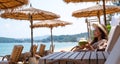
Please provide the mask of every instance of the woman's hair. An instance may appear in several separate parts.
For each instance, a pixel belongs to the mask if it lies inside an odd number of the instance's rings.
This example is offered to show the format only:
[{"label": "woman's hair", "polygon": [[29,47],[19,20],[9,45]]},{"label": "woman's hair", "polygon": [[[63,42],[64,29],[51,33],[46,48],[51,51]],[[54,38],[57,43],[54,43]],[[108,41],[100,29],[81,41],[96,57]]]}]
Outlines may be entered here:
[{"label": "woman's hair", "polygon": [[[101,33],[101,39],[105,39],[108,40],[108,35],[106,34],[105,33],[100,27],[97,27]],[[98,42],[98,38],[96,37],[95,36],[92,42],[90,43],[93,44],[96,42]],[[105,30],[107,31],[107,28],[103,25],[102,25]]]}]

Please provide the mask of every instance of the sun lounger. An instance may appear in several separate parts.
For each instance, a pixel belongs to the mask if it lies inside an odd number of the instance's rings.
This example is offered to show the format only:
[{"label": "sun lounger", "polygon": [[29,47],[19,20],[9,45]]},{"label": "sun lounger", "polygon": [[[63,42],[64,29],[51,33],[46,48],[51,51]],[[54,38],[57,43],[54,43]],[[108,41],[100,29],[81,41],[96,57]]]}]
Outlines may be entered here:
[{"label": "sun lounger", "polygon": [[120,64],[120,49],[119,51],[120,45],[120,36],[119,36],[117,41],[116,42],[116,43],[113,48],[111,52],[111,53],[104,51],[96,51],[82,52],[57,52],[44,57],[39,60],[39,64]]},{"label": "sun lounger", "polygon": [[105,64],[120,64],[120,49],[119,51],[120,47],[120,35],[119,37],[111,52],[106,61]]},{"label": "sun lounger", "polygon": [[114,26],[112,27],[108,36],[108,40],[107,44],[108,44],[105,50],[106,51],[111,51],[118,38],[120,35],[120,26],[118,25],[116,26]]},{"label": "sun lounger", "polygon": [[[34,56],[36,53],[38,45],[35,44],[35,46],[34,44],[32,48],[31,46],[30,52],[34,52],[33,53]],[[32,50],[33,47],[33,51]]]},{"label": "sun lounger", "polygon": [[37,49],[38,46],[34,44],[33,47],[32,46],[29,52],[22,53],[21,56],[21,61],[25,61],[24,62],[28,61],[29,57],[31,57],[32,47],[33,49],[33,56],[35,56]]},{"label": "sun lounger", "polygon": [[38,53],[42,58],[45,54],[45,49],[46,45],[42,44],[40,44],[40,47]]},{"label": "sun lounger", "polygon": [[11,55],[8,55],[4,56],[2,60],[5,60],[3,59],[7,58],[7,62],[5,61],[1,61],[0,64],[7,64],[5,63],[16,64],[18,62],[23,49],[23,46],[21,45],[15,45],[14,47]]},{"label": "sun lounger", "polygon": [[[52,46],[51,44],[49,50],[47,50],[45,51],[45,55],[51,54],[55,52],[54,51],[55,45]],[[53,50],[52,48],[53,46]]]},{"label": "sun lounger", "polygon": [[39,50],[35,55],[35,56],[38,60],[39,58],[45,56],[45,49],[46,45],[42,44],[40,44],[40,46]]},{"label": "sun lounger", "polygon": [[[46,64],[80,64],[76,61],[70,60],[66,60],[60,59],[59,60],[55,60],[51,62],[50,62]],[[67,62],[68,63],[66,63],[66,62]]]}]

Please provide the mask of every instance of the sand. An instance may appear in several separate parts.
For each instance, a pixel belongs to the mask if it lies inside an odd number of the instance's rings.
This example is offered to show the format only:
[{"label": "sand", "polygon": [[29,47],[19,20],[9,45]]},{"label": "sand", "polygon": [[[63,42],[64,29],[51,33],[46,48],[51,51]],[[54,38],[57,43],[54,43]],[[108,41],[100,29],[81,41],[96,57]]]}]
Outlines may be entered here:
[{"label": "sand", "polygon": [[68,48],[63,48],[55,50],[54,52],[66,51],[70,51],[73,47],[66,47]]}]

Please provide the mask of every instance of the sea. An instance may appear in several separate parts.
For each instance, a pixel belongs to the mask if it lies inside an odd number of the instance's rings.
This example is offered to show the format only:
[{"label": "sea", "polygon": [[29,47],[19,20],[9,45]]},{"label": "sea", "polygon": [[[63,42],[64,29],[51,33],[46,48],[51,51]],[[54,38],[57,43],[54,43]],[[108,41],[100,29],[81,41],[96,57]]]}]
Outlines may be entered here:
[{"label": "sea", "polygon": [[[23,45],[24,47],[23,51],[22,52],[22,53],[27,52],[29,52],[31,45],[31,43],[24,42],[26,43],[0,43],[0,56],[3,56],[8,55],[12,53],[12,48],[13,50],[14,45]],[[55,48],[54,50],[56,51],[61,50],[63,50],[67,48],[71,48],[77,45],[79,43],[75,42],[54,42]],[[41,43],[34,43],[34,44],[38,45],[37,52],[40,46],[40,44],[45,44],[46,46],[46,50],[49,50],[50,46],[50,42],[45,43],[39,42]]]}]

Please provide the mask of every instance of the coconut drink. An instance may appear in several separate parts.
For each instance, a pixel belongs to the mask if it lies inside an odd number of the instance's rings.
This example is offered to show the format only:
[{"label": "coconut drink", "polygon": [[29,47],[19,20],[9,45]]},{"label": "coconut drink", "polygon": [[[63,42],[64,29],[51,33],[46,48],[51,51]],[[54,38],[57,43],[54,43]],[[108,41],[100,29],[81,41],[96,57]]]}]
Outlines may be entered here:
[{"label": "coconut drink", "polygon": [[78,45],[81,47],[83,47],[89,42],[83,38],[81,38],[78,43]]}]

